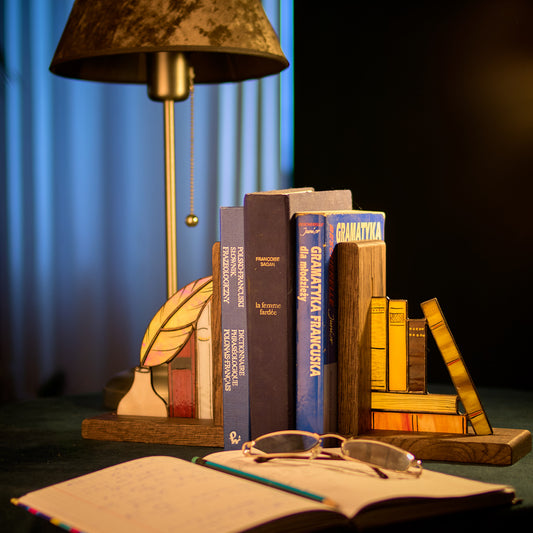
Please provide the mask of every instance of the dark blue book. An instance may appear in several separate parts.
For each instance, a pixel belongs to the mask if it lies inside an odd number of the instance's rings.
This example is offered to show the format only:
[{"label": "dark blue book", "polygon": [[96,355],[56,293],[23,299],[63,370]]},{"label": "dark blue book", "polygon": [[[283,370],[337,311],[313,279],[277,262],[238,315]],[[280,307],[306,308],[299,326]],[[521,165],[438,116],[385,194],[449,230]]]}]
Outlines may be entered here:
[{"label": "dark blue book", "polygon": [[384,240],[385,214],[380,212],[350,210],[346,211],[309,212],[296,214],[296,387],[296,428],[317,433],[335,432],[337,428],[337,287],[335,257],[335,245],[340,242],[366,240]]},{"label": "dark blue book", "polygon": [[252,193],[245,195],[244,201],[246,270],[247,288],[250,379],[250,414],[252,439],[276,430],[294,429],[296,396],[295,380],[296,362],[295,321],[295,241],[294,216],[296,212],[352,208],[352,196],[349,190],[314,191],[310,189],[291,189],[287,190]]},{"label": "dark blue book", "polygon": [[244,216],[243,207],[221,207],[220,212],[221,243],[220,247],[221,281],[221,316],[223,399],[224,450],[241,449],[243,442],[250,440],[249,389],[247,322],[245,265],[244,244]]}]

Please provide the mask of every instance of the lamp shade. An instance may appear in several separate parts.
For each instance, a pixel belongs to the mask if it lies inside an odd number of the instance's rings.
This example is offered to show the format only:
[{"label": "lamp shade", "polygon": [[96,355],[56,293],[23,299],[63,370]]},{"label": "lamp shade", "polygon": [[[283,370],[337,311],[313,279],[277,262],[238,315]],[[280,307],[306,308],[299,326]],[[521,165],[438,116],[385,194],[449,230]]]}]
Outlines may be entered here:
[{"label": "lamp shade", "polygon": [[181,52],[186,54],[188,62],[194,69],[194,83],[215,83],[250,79],[278,73],[288,66],[277,37],[259,0],[76,0],[49,68],[55,74],[71,78],[107,82],[146,83],[148,78],[147,65],[149,55],[159,52]]}]

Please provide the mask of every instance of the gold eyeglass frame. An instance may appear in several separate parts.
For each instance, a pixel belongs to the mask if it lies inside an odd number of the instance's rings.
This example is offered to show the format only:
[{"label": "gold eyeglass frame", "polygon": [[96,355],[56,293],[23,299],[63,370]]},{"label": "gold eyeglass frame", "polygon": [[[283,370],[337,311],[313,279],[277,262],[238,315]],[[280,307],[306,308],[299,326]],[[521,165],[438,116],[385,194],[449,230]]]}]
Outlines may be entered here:
[{"label": "gold eyeglass frame", "polygon": [[[388,443],[367,439],[349,438],[333,433],[320,434],[312,432],[300,430],[283,430],[262,435],[254,440],[243,443],[242,448],[242,452],[245,456],[254,457],[256,462],[264,462],[278,458],[299,458],[316,459],[322,454],[326,455],[328,458],[354,461],[368,466],[374,470],[381,478],[385,479],[389,477],[380,469],[412,475],[416,477],[420,476],[423,470],[421,461],[416,459],[411,453],[398,447]],[[352,441],[388,449],[392,451],[400,454],[408,460],[408,465],[406,469],[400,470],[376,464],[349,456],[345,451],[345,445]],[[315,439],[316,444],[306,450],[291,452],[264,452],[257,449],[253,450],[257,442],[263,439],[283,435],[299,435]],[[340,449],[341,453],[332,452],[323,448],[322,443],[325,438],[333,438],[341,441]]]}]

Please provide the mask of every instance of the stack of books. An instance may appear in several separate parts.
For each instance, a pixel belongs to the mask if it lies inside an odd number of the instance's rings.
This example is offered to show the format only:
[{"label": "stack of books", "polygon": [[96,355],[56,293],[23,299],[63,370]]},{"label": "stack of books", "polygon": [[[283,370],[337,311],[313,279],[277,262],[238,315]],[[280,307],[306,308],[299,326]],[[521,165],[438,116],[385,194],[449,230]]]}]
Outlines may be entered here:
[{"label": "stack of books", "polygon": [[371,299],[371,429],[383,429],[401,431],[421,431],[466,434],[468,427],[468,416],[460,411],[461,406],[458,394],[428,394],[427,385],[426,355],[427,351],[427,318],[408,318],[408,301],[380,297]]},{"label": "stack of books", "polygon": [[338,355],[343,352],[338,343],[337,296],[339,292],[337,274],[337,244],[348,242],[365,242],[372,251],[362,254],[375,259],[375,269],[380,272],[380,280],[368,296],[385,296],[384,213],[352,209],[352,193],[348,190],[314,191],[312,187],[246,194],[243,207],[222,207],[220,211],[220,261],[223,395],[225,449],[239,449],[244,441],[272,431],[296,428],[320,433],[338,430]]}]

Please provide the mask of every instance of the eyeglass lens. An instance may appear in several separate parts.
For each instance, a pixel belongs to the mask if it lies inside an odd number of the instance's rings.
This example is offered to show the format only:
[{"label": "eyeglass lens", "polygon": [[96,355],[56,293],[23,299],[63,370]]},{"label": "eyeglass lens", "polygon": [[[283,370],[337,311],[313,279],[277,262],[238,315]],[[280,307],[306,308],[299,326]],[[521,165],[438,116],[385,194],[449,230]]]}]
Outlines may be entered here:
[{"label": "eyeglass lens", "polygon": [[256,439],[254,446],[254,448],[264,453],[296,453],[309,451],[318,443],[317,439],[311,435],[284,433],[285,434],[274,435],[270,435]]},{"label": "eyeglass lens", "polygon": [[343,443],[342,448],[344,454],[355,459],[388,469],[400,471],[406,471],[410,466],[415,458],[410,454],[400,449],[385,445],[379,442],[358,440],[351,440]]}]

